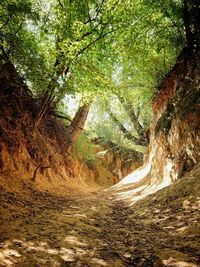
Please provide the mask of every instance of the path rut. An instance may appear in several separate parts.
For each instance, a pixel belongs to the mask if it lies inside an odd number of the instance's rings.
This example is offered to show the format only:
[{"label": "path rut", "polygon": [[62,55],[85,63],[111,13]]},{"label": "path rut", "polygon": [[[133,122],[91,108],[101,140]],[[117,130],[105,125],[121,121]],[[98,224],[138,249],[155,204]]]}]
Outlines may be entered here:
[{"label": "path rut", "polygon": [[[197,262],[200,258],[197,249],[193,248],[184,252],[182,243],[176,241],[163,226],[167,222],[157,223],[152,221],[148,216],[148,212],[141,217],[134,213],[134,207],[128,207],[124,202],[116,200],[115,197],[105,194],[92,194],[88,196],[64,198],[53,197],[47,194],[34,192],[31,199],[27,200],[20,198],[17,194],[5,192],[1,187],[0,238],[0,266],[18,266],[22,267],[61,266],[86,266],[90,267],[107,266],[114,266],[118,267],[129,266],[145,267],[174,266],[199,266],[191,262]],[[191,265],[164,265],[162,259],[164,254],[160,252],[169,250],[184,254]],[[171,261],[173,264],[173,257]]]}]

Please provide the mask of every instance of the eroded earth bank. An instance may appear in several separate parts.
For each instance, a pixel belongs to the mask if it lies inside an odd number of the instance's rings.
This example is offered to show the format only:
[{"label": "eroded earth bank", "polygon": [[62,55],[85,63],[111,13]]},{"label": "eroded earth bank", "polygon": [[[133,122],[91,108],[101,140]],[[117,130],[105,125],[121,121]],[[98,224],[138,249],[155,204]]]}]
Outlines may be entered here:
[{"label": "eroded earth bank", "polygon": [[[194,82],[199,80],[199,67],[196,67],[194,72],[186,68],[185,73],[178,84],[174,82],[179,78],[180,67],[189,65],[184,63],[193,60],[184,57],[179,58],[176,65],[164,82],[163,87],[155,101],[155,116],[151,128],[150,153],[146,157],[146,166],[152,156],[153,160],[148,171],[138,183],[122,184],[103,191],[104,187],[113,185],[115,178],[109,169],[113,167],[114,162],[123,163],[112,156],[105,159],[107,163],[112,158],[108,165],[104,163],[96,169],[84,165],[73,153],[69,154],[64,153],[66,130],[58,120],[50,120],[39,129],[33,129],[31,125],[36,107],[32,102],[32,98],[23,89],[12,65],[1,66],[1,97],[2,101],[1,110],[1,115],[0,199],[0,266],[18,266],[22,267],[43,266],[116,266],[157,267],[161,266],[188,267],[200,266],[200,184],[199,149],[199,89]],[[166,181],[169,186],[149,196],[161,183]],[[140,158],[136,157],[135,166],[128,166],[131,171],[138,166]],[[155,188],[147,193],[148,188]],[[195,79],[191,78],[195,72]],[[170,102],[175,98],[175,102]]]},{"label": "eroded earth bank", "polygon": [[[200,152],[200,92],[199,88],[200,78],[200,37],[199,4],[193,0],[189,9],[185,0],[185,11],[190,13],[191,21],[185,20],[186,45],[178,57],[174,66],[161,82],[153,102],[153,117],[146,137],[142,133],[142,139],[148,139],[149,144],[143,166],[139,167],[142,163],[141,153],[132,150],[129,158],[123,159],[119,151],[115,155],[106,143],[102,149],[94,151],[101,156],[96,165],[93,158],[79,157],[74,148],[78,137],[83,129],[89,109],[87,105],[80,106],[73,119],[67,118],[52,105],[54,99],[49,91],[42,97],[36,97],[17,70],[16,66],[9,57],[5,57],[7,45],[2,50],[0,66],[0,266],[16,267],[67,266],[96,267],[100,266],[117,267],[129,266],[142,267],[196,267],[200,266]],[[60,78],[69,69],[65,66],[61,73],[58,73],[57,82],[61,85]],[[57,64],[64,54],[62,51],[55,66],[63,64]],[[8,20],[3,27],[12,19],[12,13]],[[123,179],[128,173],[132,173]]]}]

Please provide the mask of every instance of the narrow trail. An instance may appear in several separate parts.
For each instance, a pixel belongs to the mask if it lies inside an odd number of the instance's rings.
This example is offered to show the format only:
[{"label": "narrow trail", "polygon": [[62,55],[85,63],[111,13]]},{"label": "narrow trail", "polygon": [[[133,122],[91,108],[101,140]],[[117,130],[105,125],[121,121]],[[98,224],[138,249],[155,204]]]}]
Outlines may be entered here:
[{"label": "narrow trail", "polygon": [[110,266],[122,267],[125,266],[150,267],[169,266],[199,266],[191,263],[188,265],[173,265],[173,259],[169,260],[169,265],[163,265],[161,258],[169,258],[169,255],[180,254],[184,256],[186,261],[197,262],[200,260],[200,254],[195,246],[189,247],[185,239],[177,239],[177,236],[171,235],[169,233],[173,226],[170,226],[171,217],[167,220],[160,218],[159,223],[152,219],[158,216],[158,212],[147,211],[139,216],[134,212],[134,208],[129,207],[121,201],[117,201],[114,196],[103,194],[92,194],[88,196],[65,198],[53,197],[43,193],[34,192],[31,197],[26,200],[21,198],[14,193],[9,193],[0,188],[0,226],[0,266],[6,266],[35,267],[48,266],[52,267],[61,266],[89,266],[87,267]]}]

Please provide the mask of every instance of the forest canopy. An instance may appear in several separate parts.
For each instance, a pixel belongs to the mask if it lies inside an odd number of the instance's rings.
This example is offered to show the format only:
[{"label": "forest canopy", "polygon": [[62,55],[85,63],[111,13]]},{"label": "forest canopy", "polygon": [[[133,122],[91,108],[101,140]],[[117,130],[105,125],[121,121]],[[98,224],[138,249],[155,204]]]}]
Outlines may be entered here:
[{"label": "forest canopy", "polygon": [[93,137],[112,141],[122,145],[146,147],[147,143],[145,135],[148,129],[151,116],[151,102],[159,89],[160,82],[172,67],[186,40],[183,18],[184,2],[176,0],[72,0],[2,0],[0,4],[0,54],[2,62],[9,61],[14,65],[30,89],[40,108],[36,115],[34,124],[37,128],[48,116],[57,114],[61,117],[68,117],[67,124],[73,119],[72,114],[76,108],[71,106],[76,102],[77,110],[79,105],[89,107],[90,109],[86,127]]}]

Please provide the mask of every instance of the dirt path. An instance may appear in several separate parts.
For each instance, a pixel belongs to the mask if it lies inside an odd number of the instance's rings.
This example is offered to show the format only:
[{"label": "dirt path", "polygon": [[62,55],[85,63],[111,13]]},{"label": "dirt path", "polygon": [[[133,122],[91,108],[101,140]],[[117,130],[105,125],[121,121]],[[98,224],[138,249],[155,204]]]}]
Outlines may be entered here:
[{"label": "dirt path", "polygon": [[[29,200],[25,200],[13,193],[4,192],[1,187],[0,218],[0,266],[39,267],[44,266],[48,267],[61,266],[87,266],[91,267],[106,266],[114,266],[118,267],[125,266],[149,267],[170,266],[199,266],[196,264],[200,258],[200,254],[195,246],[191,246],[184,250],[185,239],[180,241],[172,235],[169,235],[170,227],[169,223],[161,220],[160,223],[152,220],[147,212],[138,217],[138,212],[134,213],[134,208],[129,208],[122,202],[117,201],[114,197],[103,194],[69,198],[68,199],[51,197],[45,194],[34,192]],[[187,261],[194,262],[187,265],[177,265],[173,265],[173,255],[180,256]],[[166,260],[166,265],[163,265],[161,258]],[[164,225],[169,227],[165,229]]]}]

